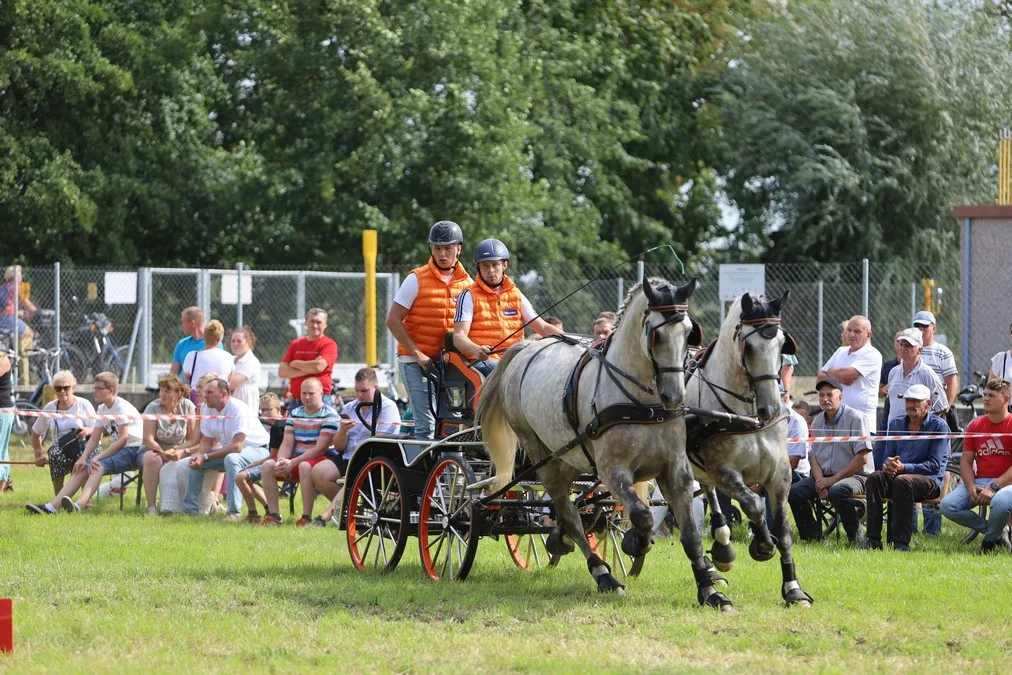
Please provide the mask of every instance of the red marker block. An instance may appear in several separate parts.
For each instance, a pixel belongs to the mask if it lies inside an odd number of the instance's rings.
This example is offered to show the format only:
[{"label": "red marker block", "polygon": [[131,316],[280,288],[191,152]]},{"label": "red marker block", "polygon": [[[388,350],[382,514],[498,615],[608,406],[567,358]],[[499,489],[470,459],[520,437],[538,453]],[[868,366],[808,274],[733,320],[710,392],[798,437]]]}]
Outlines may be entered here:
[{"label": "red marker block", "polygon": [[13,653],[13,627],[12,600],[9,598],[4,598],[0,600],[0,652],[9,653]]}]

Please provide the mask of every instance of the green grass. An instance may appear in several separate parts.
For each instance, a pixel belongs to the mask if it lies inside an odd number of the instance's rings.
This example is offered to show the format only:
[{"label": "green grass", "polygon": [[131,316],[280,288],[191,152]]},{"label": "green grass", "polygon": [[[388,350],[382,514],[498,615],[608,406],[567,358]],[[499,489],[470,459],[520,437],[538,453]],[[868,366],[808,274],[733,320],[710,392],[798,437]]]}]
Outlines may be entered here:
[{"label": "green grass", "polygon": [[[1012,594],[1012,558],[973,556],[978,545],[963,546],[959,529],[947,521],[942,537],[915,539],[915,554],[854,551],[834,542],[795,547],[801,583],[817,602],[808,611],[781,607],[778,564],[751,562],[742,544],[728,591],[738,609],[731,615],[697,607],[690,571],[676,540],[659,539],[640,578],[631,580],[625,597],[598,595],[579,555],[568,556],[558,568],[526,573],[512,566],[502,542],[482,541],[471,577],[464,583],[432,583],[423,575],[413,538],[398,570],[385,576],[362,575],[352,568],[341,531],[230,525],[213,518],[148,518],[132,506],[120,514],[117,499],[100,502],[94,511],[77,515],[29,516],[22,503],[49,498],[48,471],[16,466],[16,493],[0,496],[0,596],[14,599],[15,652],[0,658],[0,668],[20,672],[59,671],[288,671],[325,669],[358,672],[447,671],[761,671],[1009,671],[1012,639],[1008,624]],[[24,449],[13,449],[14,458],[26,458]]]}]

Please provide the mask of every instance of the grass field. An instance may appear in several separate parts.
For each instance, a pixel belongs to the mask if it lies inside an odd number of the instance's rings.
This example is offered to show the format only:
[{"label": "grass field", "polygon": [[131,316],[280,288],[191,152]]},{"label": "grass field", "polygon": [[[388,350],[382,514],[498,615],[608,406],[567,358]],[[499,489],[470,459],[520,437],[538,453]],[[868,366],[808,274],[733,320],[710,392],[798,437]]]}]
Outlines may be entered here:
[{"label": "grass field", "polygon": [[[690,571],[675,539],[659,539],[640,578],[631,581],[625,597],[598,595],[579,556],[568,556],[558,568],[529,573],[513,567],[502,542],[482,541],[473,572],[467,582],[433,584],[423,574],[413,539],[398,570],[385,576],[361,575],[350,565],[342,533],[335,529],[260,528],[224,523],[215,518],[151,518],[131,506],[120,514],[117,499],[100,502],[94,511],[77,515],[29,516],[22,504],[50,497],[48,471],[16,466],[16,492],[0,496],[0,596],[14,598],[14,654],[0,656],[0,668],[16,672],[65,671],[291,671],[327,669],[355,672],[638,671],[1007,672],[1012,665],[1012,556],[973,556],[978,544],[962,545],[960,529],[947,522],[941,537],[915,539],[915,553],[860,552],[835,542],[795,547],[801,583],[817,602],[808,610],[783,608],[779,591],[779,564],[751,562],[741,545],[728,592],[738,608],[735,614],[721,614],[697,606]],[[30,454],[14,447],[15,460]]]}]

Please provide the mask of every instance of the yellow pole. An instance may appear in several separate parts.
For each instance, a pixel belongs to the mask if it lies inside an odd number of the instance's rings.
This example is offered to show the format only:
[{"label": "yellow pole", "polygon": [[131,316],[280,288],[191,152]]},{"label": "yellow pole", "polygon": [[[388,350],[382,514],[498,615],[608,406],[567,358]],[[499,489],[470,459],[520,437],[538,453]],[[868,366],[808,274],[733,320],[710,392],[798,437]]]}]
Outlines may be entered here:
[{"label": "yellow pole", "polygon": [[375,367],[377,363],[376,306],[376,271],[377,249],[377,230],[364,230],[362,241],[363,255],[365,267],[365,335],[366,361],[369,366]]},{"label": "yellow pole", "polygon": [[1000,132],[999,139],[999,144],[998,181],[999,185],[998,196],[998,203],[1002,205],[1008,205],[1012,204],[1012,129],[1005,129]]}]

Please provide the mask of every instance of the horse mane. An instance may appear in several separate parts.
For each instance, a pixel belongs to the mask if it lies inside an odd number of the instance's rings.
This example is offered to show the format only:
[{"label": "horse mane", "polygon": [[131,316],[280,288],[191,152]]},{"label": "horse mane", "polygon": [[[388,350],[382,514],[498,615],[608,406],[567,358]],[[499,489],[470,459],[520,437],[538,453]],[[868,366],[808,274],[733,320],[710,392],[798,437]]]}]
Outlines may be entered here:
[{"label": "horse mane", "polygon": [[[637,283],[629,290],[624,298],[616,315],[616,320],[613,328],[617,331],[621,322],[626,314],[635,297],[637,292],[641,289],[643,283]],[[665,279],[654,277],[650,277],[644,280],[657,284],[667,283]]]}]

